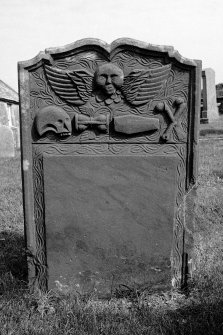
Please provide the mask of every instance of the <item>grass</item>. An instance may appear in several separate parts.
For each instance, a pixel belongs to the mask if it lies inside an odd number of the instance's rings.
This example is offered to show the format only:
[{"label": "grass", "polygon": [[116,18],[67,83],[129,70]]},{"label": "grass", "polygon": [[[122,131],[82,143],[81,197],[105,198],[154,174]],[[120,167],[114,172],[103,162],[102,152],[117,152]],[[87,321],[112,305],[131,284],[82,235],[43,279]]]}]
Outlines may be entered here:
[{"label": "grass", "polygon": [[77,335],[119,334],[150,335],[213,334],[223,334],[223,299],[222,295],[223,283],[223,205],[223,174],[222,170],[223,156],[223,141],[210,138],[200,141],[200,156],[196,215],[195,248],[196,268],[187,295],[174,292],[165,292],[158,294],[151,294],[144,292],[107,300],[99,300],[95,295],[81,296],[73,291],[66,294],[58,291],[45,294],[40,292],[32,294],[27,290],[25,280],[27,272],[26,268],[23,233],[21,187],[19,157],[12,159],[1,159],[0,164],[1,191],[0,204],[0,244],[1,248],[0,285],[0,335],[30,335],[34,334],[49,335]]},{"label": "grass", "polygon": [[[26,277],[26,267],[24,247],[23,228],[22,191],[20,165],[20,159],[18,155],[16,158],[10,159],[0,159],[0,178],[1,182],[0,187],[0,273],[10,273],[12,276],[22,280]],[[0,293],[4,285],[4,281],[0,281]]]},{"label": "grass", "polygon": [[222,137],[223,139],[223,115],[219,115],[221,116],[216,120],[209,120],[209,123],[207,124],[200,124],[200,136],[203,137],[207,136],[210,137]]}]

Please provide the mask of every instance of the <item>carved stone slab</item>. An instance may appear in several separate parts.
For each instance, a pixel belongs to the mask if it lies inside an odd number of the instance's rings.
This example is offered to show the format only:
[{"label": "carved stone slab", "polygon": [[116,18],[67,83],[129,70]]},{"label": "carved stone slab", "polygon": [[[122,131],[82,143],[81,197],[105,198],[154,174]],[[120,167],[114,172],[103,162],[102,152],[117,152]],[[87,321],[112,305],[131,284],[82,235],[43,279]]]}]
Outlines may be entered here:
[{"label": "carved stone slab", "polygon": [[185,283],[191,261],[192,221],[192,189],[196,183],[197,169],[197,146],[199,117],[201,62],[184,58],[171,47],[156,46],[129,39],[118,39],[110,45],[95,39],[85,39],[61,48],[48,49],[31,60],[19,63],[20,112],[21,116],[24,206],[27,245],[33,260],[29,270],[29,277],[39,289],[72,288],[81,292],[97,291],[99,295],[111,294],[124,285],[131,287],[181,288]]}]

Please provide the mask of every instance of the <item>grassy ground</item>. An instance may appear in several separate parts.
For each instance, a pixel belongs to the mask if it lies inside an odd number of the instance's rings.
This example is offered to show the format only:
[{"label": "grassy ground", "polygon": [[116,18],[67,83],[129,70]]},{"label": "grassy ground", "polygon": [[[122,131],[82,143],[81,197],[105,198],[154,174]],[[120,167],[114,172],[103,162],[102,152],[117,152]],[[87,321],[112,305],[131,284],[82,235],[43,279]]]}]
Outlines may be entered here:
[{"label": "grassy ground", "polygon": [[221,114],[219,118],[216,120],[209,121],[209,123],[207,124],[201,124],[200,127],[200,136],[203,137],[203,136],[216,137],[216,136],[221,137],[223,138],[223,115]]},{"label": "grassy ground", "polygon": [[223,141],[205,137],[205,140],[200,141],[200,153],[198,191],[196,217],[195,248],[196,258],[196,269],[190,285],[190,293],[186,295],[177,293],[165,292],[158,295],[145,293],[131,295],[117,299],[113,298],[109,300],[98,300],[96,296],[78,296],[74,291],[65,295],[59,292],[46,294],[40,293],[30,294],[25,286],[26,270],[25,255],[23,243],[23,233],[21,187],[19,158],[0,160],[0,233],[0,335],[30,335],[34,334],[63,335],[73,334],[84,335],[101,334],[106,335],[123,334],[153,334],[157,335],[192,334],[223,334],[223,264],[222,260],[223,252],[223,169]]}]

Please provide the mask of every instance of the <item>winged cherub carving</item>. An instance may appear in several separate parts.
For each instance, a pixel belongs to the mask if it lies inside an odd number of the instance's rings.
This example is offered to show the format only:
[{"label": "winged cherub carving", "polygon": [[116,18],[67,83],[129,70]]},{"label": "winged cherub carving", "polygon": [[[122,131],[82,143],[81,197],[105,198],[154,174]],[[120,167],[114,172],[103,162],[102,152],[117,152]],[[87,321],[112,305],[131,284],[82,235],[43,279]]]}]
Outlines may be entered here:
[{"label": "winged cherub carving", "polygon": [[77,106],[91,105],[93,101],[100,105],[105,105],[114,108],[116,104],[117,104],[123,100],[127,101],[130,105],[137,106],[141,106],[148,103],[157,97],[166,81],[171,69],[171,65],[167,65],[148,69],[135,69],[125,76],[123,72],[119,67],[112,63],[106,63],[98,67],[94,74],[83,68],[75,70],[65,71],[49,65],[45,65],[45,72],[49,83],[56,94],[68,103]]}]

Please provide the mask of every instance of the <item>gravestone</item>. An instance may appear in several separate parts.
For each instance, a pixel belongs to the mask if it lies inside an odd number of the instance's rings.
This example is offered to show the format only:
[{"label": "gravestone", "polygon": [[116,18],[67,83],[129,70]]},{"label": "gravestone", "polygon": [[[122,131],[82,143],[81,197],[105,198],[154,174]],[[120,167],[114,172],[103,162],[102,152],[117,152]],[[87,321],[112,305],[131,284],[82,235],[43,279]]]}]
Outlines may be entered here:
[{"label": "gravestone", "polygon": [[201,123],[208,123],[208,121],[210,121],[218,119],[219,115],[218,111],[216,94],[215,79],[215,73],[213,69],[211,68],[207,68],[202,71],[203,91],[203,109],[201,112],[201,117],[200,119]]},{"label": "gravestone", "polygon": [[35,278],[35,283],[41,290],[58,288],[65,290],[71,288],[83,292],[96,291],[99,296],[113,293],[125,287],[181,288],[185,283],[192,257],[193,195],[197,174],[197,150],[200,97],[201,62],[184,58],[171,47],[153,45],[129,39],[119,39],[109,45],[96,39],[85,39],[64,47],[47,49],[31,60],[19,63],[19,86],[20,90],[24,208],[27,245],[33,260],[29,270],[30,283]]},{"label": "gravestone", "polygon": [[4,125],[0,125],[0,157],[14,157],[15,153],[14,143],[14,139],[12,129],[9,127]]}]

